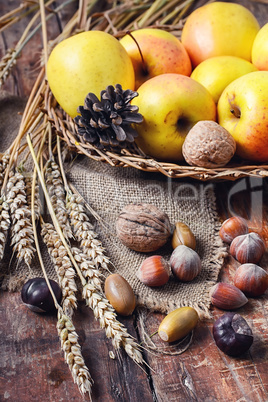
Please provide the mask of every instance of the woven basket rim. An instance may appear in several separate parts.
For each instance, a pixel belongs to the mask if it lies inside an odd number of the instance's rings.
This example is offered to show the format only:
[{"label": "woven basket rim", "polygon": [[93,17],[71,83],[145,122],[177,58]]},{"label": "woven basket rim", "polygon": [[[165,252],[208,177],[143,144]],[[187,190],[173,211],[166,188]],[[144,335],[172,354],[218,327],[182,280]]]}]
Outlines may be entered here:
[{"label": "woven basket rim", "polygon": [[231,162],[223,167],[212,168],[196,167],[185,164],[179,164],[156,160],[146,155],[136,146],[137,154],[126,149],[122,149],[120,153],[109,151],[99,149],[88,143],[81,143],[76,135],[76,126],[73,119],[62,110],[55,100],[47,82],[47,88],[44,95],[50,99],[44,103],[48,106],[43,111],[47,113],[54,129],[59,136],[64,140],[70,149],[95,161],[107,163],[114,167],[119,167],[123,168],[130,167],[150,173],[160,173],[167,177],[175,179],[180,178],[190,178],[202,181],[217,180],[226,180],[233,181],[245,177],[256,177],[261,178],[268,177],[268,164],[253,164],[243,161],[239,163]]}]

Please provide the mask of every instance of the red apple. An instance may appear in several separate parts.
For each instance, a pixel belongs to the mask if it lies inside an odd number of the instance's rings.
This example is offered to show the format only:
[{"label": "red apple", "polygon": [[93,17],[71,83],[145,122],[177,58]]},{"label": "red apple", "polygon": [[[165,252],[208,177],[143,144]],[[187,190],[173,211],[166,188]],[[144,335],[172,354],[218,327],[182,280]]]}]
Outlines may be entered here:
[{"label": "red apple", "polygon": [[[142,83],[155,76],[166,73],[175,73],[189,76],[192,70],[191,63],[189,56],[181,42],[172,34],[161,29],[146,28],[137,30],[131,33],[135,40],[128,34],[121,39],[120,42],[126,50],[132,61],[135,73],[135,88],[137,89]],[[142,54],[141,58],[140,50]]]},{"label": "red apple", "polygon": [[236,141],[237,147],[236,154],[242,158],[257,162],[268,162],[268,71],[255,71],[247,74],[238,78],[227,86],[220,97],[218,104],[218,120],[219,124],[229,131]]},{"label": "red apple", "polygon": [[239,4],[216,1],[218,2],[209,3],[193,11],[188,18],[183,28],[181,40],[187,51],[194,67],[203,61],[211,57],[229,55],[243,58],[251,62],[251,53],[252,45],[256,35],[260,28],[258,21],[252,13],[245,7]]}]

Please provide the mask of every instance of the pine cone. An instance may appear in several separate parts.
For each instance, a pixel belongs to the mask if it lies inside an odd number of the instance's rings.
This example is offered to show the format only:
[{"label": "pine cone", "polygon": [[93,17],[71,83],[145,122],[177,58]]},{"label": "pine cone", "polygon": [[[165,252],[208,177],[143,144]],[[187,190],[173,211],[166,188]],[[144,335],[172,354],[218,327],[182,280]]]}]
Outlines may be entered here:
[{"label": "pine cone", "polygon": [[81,115],[76,116],[74,120],[77,125],[78,135],[82,137],[84,141],[93,145],[99,149],[114,150],[120,148],[126,148],[133,143],[138,134],[135,129],[130,125],[133,123],[141,123],[143,119],[142,115],[138,111],[138,107],[134,105],[130,105],[131,100],[139,94],[131,90],[123,90],[120,84],[116,84],[114,88],[112,84],[100,93],[100,101],[95,94],[89,93],[85,99],[84,106],[79,106],[78,111]]}]

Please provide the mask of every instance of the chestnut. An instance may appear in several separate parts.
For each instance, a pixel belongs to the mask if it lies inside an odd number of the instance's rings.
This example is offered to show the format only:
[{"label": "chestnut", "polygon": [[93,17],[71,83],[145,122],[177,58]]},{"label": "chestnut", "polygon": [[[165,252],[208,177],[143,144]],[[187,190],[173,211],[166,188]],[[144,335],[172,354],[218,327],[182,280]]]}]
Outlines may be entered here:
[{"label": "chestnut", "polygon": [[[56,309],[53,298],[51,294],[45,279],[41,277],[36,277],[28,280],[23,286],[21,292],[21,296],[22,300],[27,307],[31,310],[38,313],[42,313],[55,311]],[[62,292],[57,282],[51,279],[49,279],[50,284],[58,302],[60,303],[62,296]]]},{"label": "chestnut", "polygon": [[241,217],[235,216],[225,220],[222,224],[220,229],[219,234],[222,240],[226,243],[230,244],[234,238],[240,235],[247,234],[249,231],[248,225],[246,220]]},{"label": "chestnut", "polygon": [[241,265],[236,271],[234,277],[234,285],[238,288],[245,294],[251,297],[255,297],[263,295],[268,288],[268,275],[266,271],[258,265],[250,263],[246,263]]},{"label": "chestnut", "polygon": [[239,356],[246,352],[251,346],[253,342],[253,335],[251,329],[244,318],[240,315],[236,313],[228,312],[223,315],[216,320],[213,325],[213,336],[216,344],[219,349],[227,355],[234,357]]},{"label": "chestnut", "polygon": [[242,264],[247,263],[258,263],[262,257],[266,249],[265,244],[262,238],[259,234],[254,232],[250,232],[250,233],[238,236],[231,242],[230,247],[230,254],[237,260]]}]

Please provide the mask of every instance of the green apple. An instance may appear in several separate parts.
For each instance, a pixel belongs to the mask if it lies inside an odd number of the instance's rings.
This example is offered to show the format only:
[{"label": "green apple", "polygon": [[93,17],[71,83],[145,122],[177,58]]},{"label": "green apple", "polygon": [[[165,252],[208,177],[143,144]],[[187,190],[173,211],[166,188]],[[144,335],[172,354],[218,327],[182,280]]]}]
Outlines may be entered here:
[{"label": "green apple", "polygon": [[253,43],[252,50],[252,63],[260,70],[264,70],[268,71],[268,23],[266,23],[260,30],[257,34]]},{"label": "green apple", "polygon": [[254,71],[258,70],[253,64],[246,60],[238,57],[232,56],[219,56],[217,57],[213,57],[203,61],[192,71],[191,77],[206,87],[212,95],[215,103],[217,103],[222,92],[227,86],[230,83],[241,76]]},{"label": "green apple", "polygon": [[[172,33],[160,29],[150,28],[144,28],[132,32],[131,34],[135,39],[135,40],[128,34],[123,37],[120,41],[128,53],[132,61],[135,73],[135,88],[137,89],[142,83],[155,76],[166,73],[175,73],[190,76],[192,69],[191,62],[188,54],[179,39],[175,37]],[[141,58],[140,50],[142,54]]]},{"label": "green apple", "polygon": [[139,107],[139,111],[143,116],[144,120],[141,124],[134,126],[139,134],[135,141],[141,149],[148,155],[160,160],[177,162],[183,160],[182,150],[182,146],[186,136],[190,129],[200,120],[216,120],[216,105],[211,95],[205,87],[189,77],[179,74],[174,74],[170,73],[157,76],[143,83],[138,90],[139,96],[131,102]]},{"label": "green apple", "polygon": [[268,162],[268,75],[268,71],[258,71],[249,73],[237,79],[228,85],[223,92],[219,100],[217,108],[218,112],[218,120],[219,124],[229,131],[235,140],[237,145],[237,149],[236,154],[242,158],[257,162]]},{"label": "green apple", "polygon": [[240,57],[245,59],[251,62],[251,53],[252,45],[256,35],[260,28],[258,21],[252,13],[245,7],[237,3],[216,1],[205,5],[198,8],[191,13],[187,19],[182,31],[181,40],[191,59],[194,68],[200,63],[208,58],[223,55],[230,55]]},{"label": "green apple", "polygon": [[78,106],[83,105],[86,96],[90,91],[99,97],[101,91],[109,85],[121,84],[124,89],[134,89],[135,79],[134,70],[131,60],[126,51],[119,41],[110,34],[100,31],[87,31],[73,36],[59,43],[53,50],[49,57],[47,65],[47,79],[52,92],[58,102],[65,111],[72,117],[76,117]]}]

